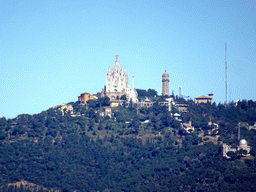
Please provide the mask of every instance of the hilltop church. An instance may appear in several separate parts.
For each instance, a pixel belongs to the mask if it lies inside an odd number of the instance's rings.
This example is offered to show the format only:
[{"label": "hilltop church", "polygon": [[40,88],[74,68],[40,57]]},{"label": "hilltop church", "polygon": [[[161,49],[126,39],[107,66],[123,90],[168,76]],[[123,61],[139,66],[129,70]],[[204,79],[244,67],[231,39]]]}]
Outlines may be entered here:
[{"label": "hilltop church", "polygon": [[133,86],[131,89],[128,83],[128,76],[125,68],[120,68],[120,64],[118,59],[118,55],[116,55],[115,67],[112,69],[109,68],[106,78],[106,82],[105,93],[110,99],[111,101],[115,100],[119,100],[124,94],[128,100],[129,101],[136,102],[137,100],[137,93],[135,89],[134,88],[134,76],[133,79]]}]

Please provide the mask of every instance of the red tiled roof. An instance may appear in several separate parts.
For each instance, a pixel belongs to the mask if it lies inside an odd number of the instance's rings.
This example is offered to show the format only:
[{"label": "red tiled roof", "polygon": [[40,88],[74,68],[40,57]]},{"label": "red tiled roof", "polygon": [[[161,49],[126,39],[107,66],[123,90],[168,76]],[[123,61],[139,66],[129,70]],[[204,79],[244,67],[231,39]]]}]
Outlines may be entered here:
[{"label": "red tiled roof", "polygon": [[194,99],[212,99],[212,98],[207,96],[202,95],[202,96],[197,97]]}]

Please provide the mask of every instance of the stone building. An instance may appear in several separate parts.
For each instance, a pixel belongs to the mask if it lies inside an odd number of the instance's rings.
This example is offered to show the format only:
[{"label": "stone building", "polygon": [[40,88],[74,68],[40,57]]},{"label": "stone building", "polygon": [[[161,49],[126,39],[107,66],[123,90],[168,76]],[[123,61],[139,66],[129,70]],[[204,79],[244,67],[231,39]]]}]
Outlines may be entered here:
[{"label": "stone building", "polygon": [[147,98],[143,101],[141,101],[134,104],[136,105],[133,105],[139,109],[141,109],[143,107],[147,107],[148,108],[153,106],[154,102],[150,100]]},{"label": "stone building", "polygon": [[94,98],[94,96],[89,94],[90,93],[85,92],[85,93],[80,94],[80,96],[78,96],[78,101],[82,102],[82,104],[87,104],[85,103],[89,100],[93,100]]},{"label": "stone building", "polygon": [[128,87],[129,89],[128,80],[128,76],[125,68],[121,68],[120,70],[120,63],[119,65],[118,55],[116,55],[116,58],[114,70],[109,68],[106,79],[106,91],[107,93],[125,92]]},{"label": "stone building", "polygon": [[194,128],[192,125],[192,122],[190,121],[187,123],[181,123],[181,128],[183,128],[187,133],[194,132],[195,129]]},{"label": "stone building", "polygon": [[120,68],[120,64],[118,59],[118,55],[116,55],[115,67],[112,69],[109,68],[106,78],[106,83],[105,94],[110,98],[110,102],[111,101],[119,100],[124,94],[128,99],[128,101],[133,100],[131,101],[136,102],[137,100],[137,93],[135,89],[134,88],[134,76],[133,79],[133,85],[132,89],[128,84],[128,76],[125,68]]},{"label": "stone building", "polygon": [[187,104],[175,104],[175,107],[178,109],[179,113],[184,112],[182,113],[187,113],[188,111],[188,109],[189,105]]},{"label": "stone building", "polygon": [[234,147],[226,144],[224,142],[222,146],[223,148],[222,152],[224,157],[229,158],[231,158],[226,154],[230,151],[235,152],[240,150],[241,149],[247,151],[247,155],[249,155],[250,149],[251,149],[246,140],[245,139],[241,139],[239,142],[239,145]]},{"label": "stone building", "polygon": [[73,114],[73,107],[71,105],[67,105],[63,103],[59,109],[62,113],[62,116],[64,116],[64,114],[70,112],[70,114]]},{"label": "stone building", "polygon": [[162,76],[162,95],[169,95],[169,75],[166,71],[166,69]]},{"label": "stone building", "polygon": [[167,100],[166,98],[164,102],[158,102],[158,104],[162,106],[166,106],[167,110],[170,111],[172,110],[172,106],[173,98],[167,98]]},{"label": "stone building", "polygon": [[209,96],[205,96],[203,95],[195,98],[196,102],[194,102],[198,104],[199,103],[208,103],[212,104],[213,102],[213,95],[215,95],[211,92],[207,95]]},{"label": "stone building", "polygon": [[103,113],[102,111],[101,116],[105,116],[103,117],[109,116],[111,119],[112,113],[111,107],[104,107],[103,109]]}]

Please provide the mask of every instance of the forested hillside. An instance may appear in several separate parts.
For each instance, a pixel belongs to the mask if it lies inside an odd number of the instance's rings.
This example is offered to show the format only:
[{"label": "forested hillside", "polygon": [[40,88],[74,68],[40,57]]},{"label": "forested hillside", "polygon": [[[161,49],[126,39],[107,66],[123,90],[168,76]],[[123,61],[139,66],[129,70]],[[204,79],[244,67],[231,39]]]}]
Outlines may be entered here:
[{"label": "forested hillside", "polygon": [[[69,103],[74,109],[74,115],[67,113],[62,114],[59,108],[52,108],[35,115],[22,114],[13,119],[0,118],[0,191],[34,191],[31,189],[19,188],[7,185],[20,181],[26,181],[48,189],[64,191],[192,191],[253,191],[256,187],[256,169],[255,150],[256,130],[253,126],[256,121],[256,101],[242,101],[225,105],[221,104],[204,104],[198,105],[183,99],[175,98],[176,103],[185,103],[189,105],[187,113],[181,114],[181,119],[185,122],[191,121],[196,131],[189,133],[183,130],[172,114],[179,112],[175,108],[170,112],[156,103],[153,107],[138,110],[132,106],[125,108],[120,106],[112,109],[113,117],[103,117],[99,115],[103,107],[109,105],[109,98],[102,98],[95,101],[89,101],[86,107],[73,102]],[[246,139],[251,148],[250,156],[244,158],[242,153],[234,153],[230,159],[223,157],[221,151],[221,143],[237,145],[238,126],[241,126],[241,138]],[[154,99],[160,101],[165,98],[157,97]],[[215,138],[217,142],[211,142]],[[218,130],[214,125],[218,125]],[[208,124],[211,120],[212,124]]]}]

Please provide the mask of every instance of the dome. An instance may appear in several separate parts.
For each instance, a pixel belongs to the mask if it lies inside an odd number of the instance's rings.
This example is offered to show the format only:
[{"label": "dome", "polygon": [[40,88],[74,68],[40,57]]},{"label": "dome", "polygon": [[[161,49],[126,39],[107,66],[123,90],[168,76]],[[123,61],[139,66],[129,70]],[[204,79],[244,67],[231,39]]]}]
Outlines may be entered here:
[{"label": "dome", "polygon": [[166,71],[166,69],[162,76],[163,77],[169,77],[169,75]]},{"label": "dome", "polygon": [[239,145],[247,145],[247,141],[245,139],[241,139],[243,140],[240,140]]}]

